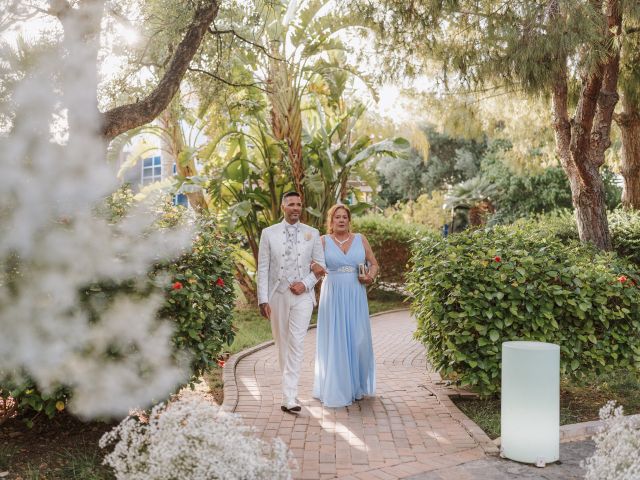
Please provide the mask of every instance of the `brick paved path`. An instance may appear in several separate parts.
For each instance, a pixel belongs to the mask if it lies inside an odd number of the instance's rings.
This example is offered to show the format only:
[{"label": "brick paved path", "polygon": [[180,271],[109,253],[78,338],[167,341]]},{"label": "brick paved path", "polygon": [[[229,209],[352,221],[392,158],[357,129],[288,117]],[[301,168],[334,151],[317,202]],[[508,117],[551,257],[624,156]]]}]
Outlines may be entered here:
[{"label": "brick paved path", "polygon": [[299,416],[281,412],[280,376],[274,347],[259,348],[248,355],[241,354],[227,362],[224,373],[225,389],[224,409],[235,411],[265,439],[278,437],[288,444],[299,465],[293,474],[296,479],[352,478],[365,479],[395,479],[447,468],[466,462],[481,459],[494,447],[483,433],[456,409],[437,384],[440,380],[439,375],[427,369],[423,347],[411,338],[416,325],[407,311],[397,311],[371,317],[375,353],[377,362],[377,395],[344,408],[324,408],[311,395],[316,334],[314,328],[307,333],[299,393],[303,408]]}]

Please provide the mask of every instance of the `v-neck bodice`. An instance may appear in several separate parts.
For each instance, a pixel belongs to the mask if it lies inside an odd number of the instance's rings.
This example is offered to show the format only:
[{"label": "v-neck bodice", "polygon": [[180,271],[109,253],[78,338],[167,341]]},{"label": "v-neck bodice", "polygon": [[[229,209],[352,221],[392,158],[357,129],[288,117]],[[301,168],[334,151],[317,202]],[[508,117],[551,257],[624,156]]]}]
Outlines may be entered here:
[{"label": "v-neck bodice", "polygon": [[346,253],[343,251],[330,235],[328,235],[324,238],[329,240],[325,242],[325,259],[327,267],[329,271],[336,271],[342,267],[353,267],[357,271],[358,264],[364,263],[365,259],[365,253],[360,234],[355,234],[353,239]]}]

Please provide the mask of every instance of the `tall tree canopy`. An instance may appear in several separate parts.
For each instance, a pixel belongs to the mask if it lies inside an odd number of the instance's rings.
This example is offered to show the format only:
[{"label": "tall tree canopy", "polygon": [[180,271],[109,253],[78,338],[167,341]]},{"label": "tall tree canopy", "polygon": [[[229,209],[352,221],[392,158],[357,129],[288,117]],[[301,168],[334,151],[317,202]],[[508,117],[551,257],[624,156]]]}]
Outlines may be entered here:
[{"label": "tall tree canopy", "polygon": [[[143,97],[114,107],[100,113],[101,121],[100,134],[108,141],[127,131],[152,121],[167,107],[177,91],[190,63],[199,48],[219,10],[219,2],[215,0],[190,0],[181,4],[181,9],[190,18],[179,38],[171,40],[175,43],[154,46],[164,49],[167,53],[162,74],[155,85],[146,91]],[[84,53],[86,62],[96,65],[96,75],[100,64],[106,60],[99,55],[105,43],[103,28],[116,21],[131,23],[134,19],[127,18],[129,4],[134,3],[142,10],[145,5],[140,5],[136,2],[124,2],[101,0],[56,0],[52,1],[36,0],[25,2],[10,0],[3,14],[2,23],[9,26],[22,22],[27,22],[36,17],[48,18],[52,30],[61,30],[63,41],[72,46],[74,40],[80,38],[95,45],[90,56]],[[82,114],[72,111],[68,113],[69,132],[74,131],[74,122],[82,118]],[[92,100],[89,98],[85,108],[98,108],[98,78]],[[74,51],[68,51],[68,55],[73,55]]]},{"label": "tall tree canopy", "polygon": [[499,2],[492,0],[457,1],[453,2],[405,0],[360,0],[358,4],[396,46],[388,58],[393,63],[414,68],[430,58],[442,62],[442,80],[446,86],[455,83],[474,89],[499,87],[544,95],[552,99],[553,122],[558,156],[569,179],[580,239],[604,249],[611,249],[611,243],[606,216],[603,182],[599,170],[604,162],[604,155],[610,144],[610,133],[614,110],[618,99],[617,86],[620,69],[620,45],[631,32],[630,19],[636,18],[637,2],[568,0]]}]

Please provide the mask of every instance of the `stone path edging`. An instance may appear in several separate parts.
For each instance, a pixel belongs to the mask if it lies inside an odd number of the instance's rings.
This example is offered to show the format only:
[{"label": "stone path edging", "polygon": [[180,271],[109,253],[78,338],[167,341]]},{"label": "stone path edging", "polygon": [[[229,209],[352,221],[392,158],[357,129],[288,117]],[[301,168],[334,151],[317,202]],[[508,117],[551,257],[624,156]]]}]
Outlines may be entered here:
[{"label": "stone path edging", "polygon": [[[236,379],[236,366],[240,360],[254,353],[274,345],[274,341],[270,340],[262,343],[239,352],[228,358],[223,368],[223,389],[224,397],[222,405],[220,407],[221,411],[231,413],[235,411],[238,403],[238,391]],[[409,310],[408,308],[402,308],[398,309],[393,309],[375,313],[370,315],[370,318],[382,315]],[[309,326],[309,330],[316,328],[317,324],[313,324]]]},{"label": "stone path edging", "polygon": [[[599,420],[595,420],[593,421],[584,422],[573,424],[569,424],[560,426],[560,442],[564,443],[583,440],[590,438],[599,431],[603,425],[603,421]],[[636,421],[640,421],[640,414],[625,416]],[[499,446],[501,441],[501,436],[493,440],[493,442],[496,446]]]},{"label": "stone path edging", "polygon": [[458,393],[452,392],[448,392],[444,389],[440,390],[432,390],[426,387],[425,388],[435,396],[439,402],[449,410],[452,418],[462,426],[484,451],[488,455],[492,455],[499,454],[499,448],[480,427],[461,411],[449,397],[460,395]]}]

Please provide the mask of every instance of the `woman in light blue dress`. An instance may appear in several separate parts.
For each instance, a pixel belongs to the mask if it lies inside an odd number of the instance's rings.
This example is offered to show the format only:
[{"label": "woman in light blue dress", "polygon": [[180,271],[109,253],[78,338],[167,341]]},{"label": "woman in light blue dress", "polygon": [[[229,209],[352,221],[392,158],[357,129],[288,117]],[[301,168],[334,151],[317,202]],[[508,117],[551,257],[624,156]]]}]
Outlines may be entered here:
[{"label": "woman in light blue dress", "polygon": [[[351,405],[353,401],[375,394],[375,365],[366,292],[366,285],[371,284],[378,270],[378,265],[367,240],[362,234],[350,233],[351,214],[347,206],[335,205],[329,210],[327,222],[327,235],[322,237],[324,248],[327,274],[321,288],[318,314],[317,341],[313,395],[327,407],[341,407]],[[359,268],[366,264],[369,271],[359,276]]]}]

